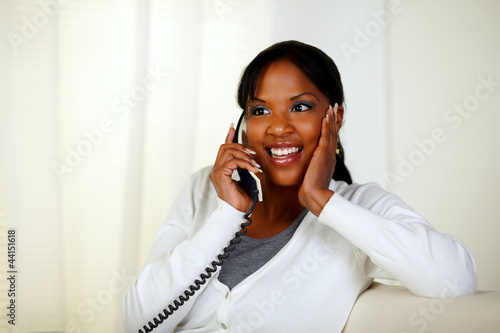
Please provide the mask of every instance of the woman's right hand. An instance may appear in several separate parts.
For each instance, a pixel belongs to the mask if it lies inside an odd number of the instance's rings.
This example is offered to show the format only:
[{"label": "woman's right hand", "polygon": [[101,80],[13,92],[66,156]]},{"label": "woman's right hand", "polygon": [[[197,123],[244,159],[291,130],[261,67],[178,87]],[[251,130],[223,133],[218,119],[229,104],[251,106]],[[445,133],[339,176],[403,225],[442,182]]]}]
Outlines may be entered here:
[{"label": "woman's right hand", "polygon": [[221,145],[214,165],[209,177],[214,186],[219,198],[231,205],[234,208],[244,213],[249,210],[253,202],[252,198],[250,197],[239,183],[232,179],[233,171],[239,167],[255,173],[261,172],[260,167],[253,158],[254,152],[246,148],[241,144],[232,142],[235,135],[235,129],[231,126],[225,140],[225,143]]}]

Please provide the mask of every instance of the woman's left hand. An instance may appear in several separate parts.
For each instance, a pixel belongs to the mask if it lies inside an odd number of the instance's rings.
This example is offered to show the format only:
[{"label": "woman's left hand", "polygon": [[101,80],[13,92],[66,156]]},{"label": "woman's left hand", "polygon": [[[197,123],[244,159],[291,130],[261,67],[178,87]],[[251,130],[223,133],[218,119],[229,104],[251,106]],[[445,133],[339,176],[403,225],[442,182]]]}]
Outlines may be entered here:
[{"label": "woman's left hand", "polygon": [[[301,188],[300,186],[298,197],[301,204],[315,215],[319,215],[328,201],[334,193],[329,187],[335,167],[336,161],[337,137],[337,120],[331,107],[328,108],[326,117],[322,120],[322,129],[318,145],[314,153],[307,170]],[[335,109],[338,108],[336,103]]]}]

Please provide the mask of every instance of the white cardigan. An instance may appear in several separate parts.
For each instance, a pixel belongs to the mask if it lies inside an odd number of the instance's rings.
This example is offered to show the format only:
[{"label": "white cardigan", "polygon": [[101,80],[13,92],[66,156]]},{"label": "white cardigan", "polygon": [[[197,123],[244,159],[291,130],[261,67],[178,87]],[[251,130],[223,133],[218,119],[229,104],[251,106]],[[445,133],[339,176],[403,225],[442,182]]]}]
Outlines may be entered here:
[{"label": "white cardigan", "polygon": [[[260,332],[341,332],[358,295],[370,285],[374,278],[395,279],[418,295],[429,297],[451,297],[473,293],[476,288],[476,265],[472,255],[464,244],[451,236],[439,233],[426,221],[396,196],[387,192],[375,184],[351,185],[333,180],[329,187],[335,192],[319,216],[308,213],[287,245],[266,264],[231,290],[217,280],[218,271],[189,301],[152,332]],[[239,229],[245,215],[218,198],[208,176],[211,168],[205,168],[194,174],[182,191],[157,236],[146,264],[129,288],[125,297],[123,314],[126,332],[138,332],[184,291],[216,257]]]}]

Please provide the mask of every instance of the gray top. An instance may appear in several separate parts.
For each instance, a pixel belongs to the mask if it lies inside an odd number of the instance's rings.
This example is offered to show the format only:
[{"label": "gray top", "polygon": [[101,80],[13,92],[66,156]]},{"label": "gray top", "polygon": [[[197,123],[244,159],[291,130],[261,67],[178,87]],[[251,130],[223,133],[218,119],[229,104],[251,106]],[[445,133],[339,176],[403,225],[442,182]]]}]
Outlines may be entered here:
[{"label": "gray top", "polygon": [[227,286],[231,289],[253,273],[259,269],[275,256],[287,243],[290,240],[306,214],[309,211],[305,208],[292,223],[292,224],[283,231],[278,234],[268,238],[260,239],[256,239],[246,236],[242,236],[241,242],[237,244],[234,251],[229,252],[229,258],[224,260],[218,278],[218,280]]}]

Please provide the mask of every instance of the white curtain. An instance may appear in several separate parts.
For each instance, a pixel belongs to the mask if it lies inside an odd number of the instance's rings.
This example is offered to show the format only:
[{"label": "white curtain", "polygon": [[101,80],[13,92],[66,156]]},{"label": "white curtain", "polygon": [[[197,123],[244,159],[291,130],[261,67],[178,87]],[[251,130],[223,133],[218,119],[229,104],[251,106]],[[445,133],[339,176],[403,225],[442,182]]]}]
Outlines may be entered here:
[{"label": "white curtain", "polygon": [[[1,0],[0,5],[0,140],[0,262],[3,271],[7,271],[5,235],[8,229],[16,232],[15,297],[7,296],[8,281],[2,277],[0,284],[2,305],[15,300],[15,326],[0,320],[0,331],[19,332],[63,331],[68,332],[122,332],[121,303],[125,288],[144,263],[156,232],[181,186],[193,171],[213,162],[230,124],[236,121],[239,113],[235,100],[236,87],[242,69],[259,51],[278,40],[298,39],[321,47],[335,59],[344,77],[348,107],[345,133],[352,162],[366,170],[351,168],[358,180],[384,178],[383,86],[378,84],[383,62],[383,33],[353,59],[347,59],[338,46],[343,42],[351,43],[357,26],[371,19],[370,11],[385,6],[385,1],[364,0],[362,6],[342,1],[226,0]],[[371,126],[362,129],[367,136],[349,140],[349,126],[356,126],[356,119],[368,119]],[[371,145],[378,146],[381,153],[374,157]]]},{"label": "white curtain", "polygon": [[[241,69],[256,52],[269,44],[269,16],[272,12],[272,2],[210,1],[76,0],[16,0],[0,2],[1,37],[0,90],[1,171],[0,214],[2,269],[6,268],[5,228],[16,230],[16,296],[6,298],[6,280],[2,277],[2,299],[6,302],[15,301],[15,327],[2,318],[0,330],[18,332],[61,331],[72,332],[122,332],[121,301],[126,286],[142,266],[156,232],[177,192],[192,171],[212,161],[230,123],[239,117],[234,95]],[[264,10],[258,21],[251,18],[258,10]]]}]

